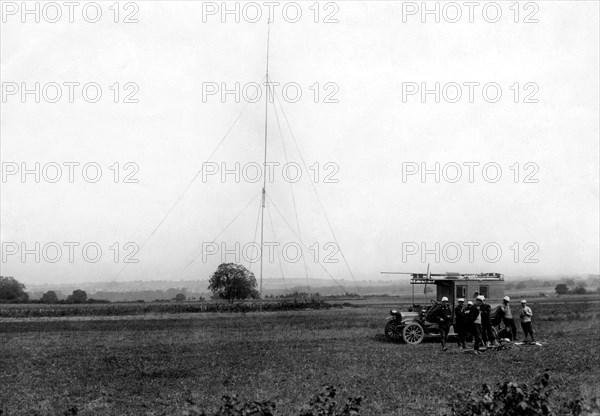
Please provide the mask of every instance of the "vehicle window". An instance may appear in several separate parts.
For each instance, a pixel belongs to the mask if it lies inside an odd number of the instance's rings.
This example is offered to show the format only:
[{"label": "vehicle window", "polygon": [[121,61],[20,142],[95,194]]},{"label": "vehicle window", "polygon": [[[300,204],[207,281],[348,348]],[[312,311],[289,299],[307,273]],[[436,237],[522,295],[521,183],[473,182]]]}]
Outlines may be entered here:
[{"label": "vehicle window", "polygon": [[480,295],[483,295],[486,299],[490,296],[488,296],[489,292],[488,290],[488,286],[480,286]]},{"label": "vehicle window", "polygon": [[467,286],[465,285],[457,285],[456,288],[456,298],[466,298],[467,296]]}]

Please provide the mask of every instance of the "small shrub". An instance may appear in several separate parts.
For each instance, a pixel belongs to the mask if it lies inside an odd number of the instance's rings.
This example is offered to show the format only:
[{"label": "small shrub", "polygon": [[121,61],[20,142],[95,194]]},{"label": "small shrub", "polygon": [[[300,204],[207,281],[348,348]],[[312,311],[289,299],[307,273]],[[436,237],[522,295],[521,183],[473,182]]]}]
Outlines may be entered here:
[{"label": "small shrub", "polygon": [[558,405],[560,408],[558,412],[553,412],[549,405],[549,397],[555,387],[549,387],[549,375],[545,373],[536,377],[531,388],[524,383],[507,382],[499,383],[497,391],[492,391],[488,385],[484,384],[481,391],[475,393],[467,391],[458,393],[456,397],[450,401],[451,415],[456,416],[543,416],[569,415],[574,416],[600,416],[600,397],[584,397],[568,402],[564,402]]},{"label": "small shrub", "polygon": [[568,411],[570,415],[575,416],[596,416],[600,415],[600,397],[596,397],[594,398],[580,398],[570,402],[565,406],[567,408],[560,414],[566,414]]},{"label": "small shrub", "polygon": [[[316,394],[307,406],[300,412],[299,416],[355,416],[360,415],[360,408],[362,401],[362,397],[348,398],[341,410],[338,410],[336,400],[335,402],[336,390],[334,386],[325,386],[320,393]],[[222,397],[222,404],[218,411],[210,416],[273,416],[275,415],[276,404],[271,401],[262,401],[242,402],[235,396],[228,396],[226,395]],[[188,403],[192,406],[183,412],[183,416],[209,416],[195,404],[193,400],[188,399]]]},{"label": "small shrub", "polygon": [[479,392],[460,392],[451,402],[452,415],[459,416],[470,416],[474,415],[489,416],[519,415],[528,416],[534,416],[543,415],[550,416],[554,415],[549,406],[548,398],[554,388],[549,387],[549,376],[546,372],[536,378],[531,389],[525,383],[505,382],[500,384],[495,392],[485,383]]}]

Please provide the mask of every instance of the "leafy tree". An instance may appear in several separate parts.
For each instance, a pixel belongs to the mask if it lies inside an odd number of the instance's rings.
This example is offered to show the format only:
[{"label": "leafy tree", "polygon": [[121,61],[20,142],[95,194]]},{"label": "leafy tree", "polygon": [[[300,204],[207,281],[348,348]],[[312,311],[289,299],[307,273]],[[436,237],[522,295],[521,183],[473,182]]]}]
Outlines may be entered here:
[{"label": "leafy tree", "polygon": [[41,298],[41,302],[49,304],[56,303],[59,301],[57,294],[53,291],[49,291],[45,293],[44,293],[42,297]]},{"label": "leafy tree", "polygon": [[175,298],[177,294],[181,293],[181,290],[176,288],[170,288],[166,290],[165,295],[166,295],[166,299],[173,299]]},{"label": "leafy tree", "polygon": [[569,292],[569,290],[566,284],[558,284],[555,288],[555,290],[558,295],[562,295],[570,293]]},{"label": "leafy tree", "polygon": [[77,289],[79,290],[74,290],[72,294],[68,296],[66,302],[69,303],[85,303],[87,300],[87,293],[83,290],[81,290]]},{"label": "leafy tree", "polygon": [[570,278],[565,281],[565,285],[570,286],[574,286],[575,284],[574,280],[571,278]]},{"label": "leafy tree", "polygon": [[186,300],[186,296],[182,293],[178,293],[175,297],[174,300],[177,301],[184,301]]},{"label": "leafy tree", "polygon": [[573,290],[574,295],[575,294],[579,294],[577,295],[586,294],[587,292],[587,291],[585,287],[579,286]]},{"label": "leafy tree", "polygon": [[23,303],[28,302],[29,296],[25,291],[25,285],[19,282],[12,277],[6,277],[0,276],[0,303],[4,302]]},{"label": "leafy tree", "polygon": [[525,282],[520,282],[516,285],[516,289],[519,290],[525,289],[527,286]]},{"label": "leafy tree", "polygon": [[222,263],[212,275],[209,281],[208,289],[212,291],[215,295],[222,299],[227,299],[231,304],[235,299],[258,298],[259,294],[256,288],[256,280],[254,274],[242,265],[231,263]]}]

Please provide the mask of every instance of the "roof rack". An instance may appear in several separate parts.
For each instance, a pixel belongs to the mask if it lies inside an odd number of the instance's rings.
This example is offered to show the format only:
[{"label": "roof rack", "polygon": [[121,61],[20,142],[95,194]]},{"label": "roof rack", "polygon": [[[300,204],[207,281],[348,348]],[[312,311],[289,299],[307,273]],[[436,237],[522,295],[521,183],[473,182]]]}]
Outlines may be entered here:
[{"label": "roof rack", "polygon": [[490,273],[468,274],[464,274],[452,272],[447,272],[449,273],[432,275],[428,279],[426,274],[412,274],[411,284],[429,284],[434,283],[437,281],[447,281],[451,280],[456,281],[456,280],[465,281],[504,281],[504,275],[500,273]]}]

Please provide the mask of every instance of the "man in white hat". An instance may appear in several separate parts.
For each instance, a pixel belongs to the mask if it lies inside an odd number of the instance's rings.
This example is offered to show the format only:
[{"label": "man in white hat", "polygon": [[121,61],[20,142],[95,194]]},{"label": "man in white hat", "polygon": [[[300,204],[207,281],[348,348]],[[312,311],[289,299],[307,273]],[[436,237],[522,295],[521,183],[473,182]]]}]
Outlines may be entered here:
[{"label": "man in white hat", "polygon": [[510,299],[509,295],[503,298],[503,304],[501,307],[504,313],[503,322],[506,327],[510,329],[510,341],[515,340],[517,335],[517,328],[509,305]]},{"label": "man in white hat", "polygon": [[494,334],[492,329],[491,318],[491,306],[485,302],[485,298],[482,294],[476,297],[476,303],[480,310],[481,317],[482,331],[482,339],[485,346],[489,348],[495,340]]},{"label": "man in white hat", "polygon": [[527,304],[527,300],[521,300],[522,309],[520,314],[521,326],[524,333],[524,341],[522,342],[527,342],[528,333],[531,337],[531,342],[535,342],[533,333],[532,328],[532,318],[531,320],[533,314],[531,308]]}]

